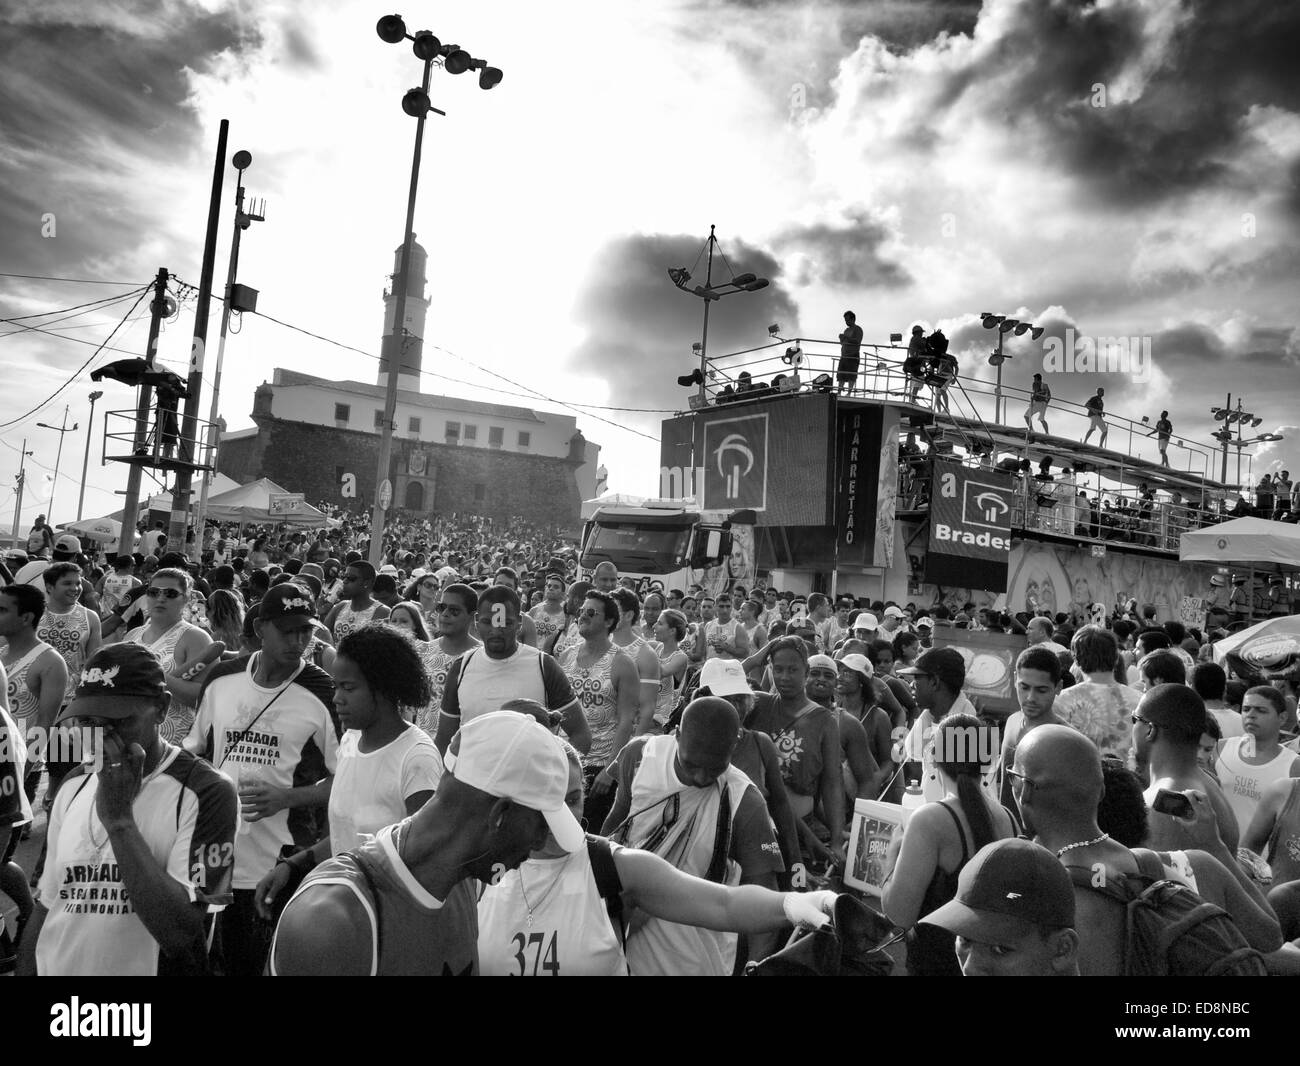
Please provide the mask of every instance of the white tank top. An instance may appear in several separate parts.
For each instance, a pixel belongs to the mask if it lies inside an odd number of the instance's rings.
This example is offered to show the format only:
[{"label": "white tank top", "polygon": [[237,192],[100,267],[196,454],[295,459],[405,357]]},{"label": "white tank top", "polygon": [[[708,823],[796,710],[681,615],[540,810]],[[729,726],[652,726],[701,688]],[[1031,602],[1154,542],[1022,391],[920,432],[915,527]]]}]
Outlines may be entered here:
[{"label": "white tank top", "polygon": [[478,949],[481,976],[627,976],[627,967],[622,948],[609,919],[605,901],[599,896],[586,845],[566,857],[555,859],[530,859],[518,869],[507,872],[499,883],[486,889],[478,904]]},{"label": "white tank top", "polygon": [[430,703],[416,711],[415,724],[431,736],[436,736],[445,682],[452,663],[464,653],[448,654],[441,649],[438,638],[418,645],[418,650],[430,682],[432,697]]},{"label": "white tank top", "polygon": [[342,606],[334,622],[334,635],[336,642],[341,641],[346,635],[370,622],[375,611],[381,605],[376,601],[368,608],[362,611],[355,611],[347,602]]},{"label": "white tank top", "polygon": [[618,716],[611,674],[615,655],[623,653],[614,645],[596,662],[587,668],[578,665],[578,656],[584,645],[566,648],[560,663],[583,710],[592,737],[589,752],[582,757],[583,765],[602,767],[608,764],[614,753],[612,749]]},{"label": "white tank top", "polygon": [[1241,748],[1249,740],[1253,747],[1254,737],[1242,736],[1226,740],[1217,760],[1216,770],[1223,792],[1238,822],[1240,832],[1244,836],[1267,786],[1290,775],[1291,765],[1299,756],[1283,748],[1269,763],[1256,766],[1246,764],[1241,757]]},{"label": "white tank top", "polygon": [[[151,642],[146,642],[142,637],[148,625],[131,630],[123,641],[140,644],[148,649],[159,662],[164,674],[171,674],[177,672],[175,657],[176,646],[185,633],[196,627],[182,619]],[[168,743],[179,746],[189,734],[196,712],[196,706],[181,701],[173,695],[164,720],[159,729],[160,736]]]},{"label": "white tank top", "polygon": [[68,703],[75,692],[86,657],[84,649],[90,633],[89,612],[82,604],[75,604],[68,612],[60,614],[46,609],[36,631],[38,639],[50,645],[63,657],[68,669],[68,679],[63,702]]},{"label": "white tank top", "polygon": [[728,644],[735,645],[736,641],[736,631],[739,626],[739,620],[735,618],[725,624],[715,620],[710,621],[705,628],[706,652],[706,659],[719,658],[719,652],[708,641],[719,636],[723,637]]},{"label": "white tank top", "polygon": [[20,725],[38,710],[38,696],[27,686],[27,674],[30,667],[43,652],[51,650],[49,645],[38,642],[35,647],[19,660],[12,664],[6,663],[8,704],[11,714]]}]

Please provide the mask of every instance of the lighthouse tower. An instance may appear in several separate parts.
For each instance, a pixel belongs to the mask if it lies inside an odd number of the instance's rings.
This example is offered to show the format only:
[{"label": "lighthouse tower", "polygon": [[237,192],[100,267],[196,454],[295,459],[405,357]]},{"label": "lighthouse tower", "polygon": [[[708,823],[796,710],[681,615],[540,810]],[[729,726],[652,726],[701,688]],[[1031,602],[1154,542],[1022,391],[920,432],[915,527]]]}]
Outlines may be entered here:
[{"label": "lighthouse tower", "polygon": [[398,286],[402,284],[401,272],[402,246],[396,249],[395,254],[392,289],[384,292],[385,314],[380,365],[377,384],[386,388],[388,374],[397,366],[398,389],[416,392],[420,391],[420,375],[422,363],[422,342],[430,300],[425,294],[427,254],[421,245],[413,239],[410,262],[410,275],[406,285],[405,322],[405,337],[395,326]]}]

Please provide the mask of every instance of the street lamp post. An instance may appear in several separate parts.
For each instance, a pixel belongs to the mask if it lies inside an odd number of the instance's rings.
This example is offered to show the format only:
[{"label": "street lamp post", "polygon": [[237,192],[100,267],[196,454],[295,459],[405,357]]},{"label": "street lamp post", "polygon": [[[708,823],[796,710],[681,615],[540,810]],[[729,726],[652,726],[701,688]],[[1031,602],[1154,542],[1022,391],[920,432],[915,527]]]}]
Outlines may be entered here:
[{"label": "street lamp post", "polygon": [[[1237,484],[1240,491],[1240,465],[1242,448],[1257,443],[1269,443],[1283,440],[1283,435],[1271,432],[1244,439],[1241,430],[1248,421],[1254,429],[1262,424],[1263,419],[1245,410],[1243,401],[1239,396],[1236,408],[1232,407],[1232,396],[1228,393],[1225,406],[1210,409],[1216,421],[1224,422],[1223,427],[1212,435],[1222,446],[1222,483],[1227,484],[1228,452],[1229,445],[1237,451]],[[1235,424],[1236,428],[1235,436],[1231,427]]]},{"label": "street lamp post", "polygon": [[733,276],[730,281],[714,286],[711,279],[713,256],[716,243],[715,226],[711,225],[707,245],[706,283],[690,288],[686,287],[692,276],[683,268],[668,269],[669,277],[678,288],[702,299],[705,305],[701,343],[697,346],[700,359],[698,373],[689,377],[698,377],[698,402],[701,407],[706,403],[706,384],[708,375],[707,338],[710,304],[724,296],[743,291],[758,291],[770,285],[769,279],[757,277],[751,273]]},{"label": "street lamp post", "polygon": [[54,503],[61,460],[61,455],[64,438],[67,433],[76,431],[79,425],[75,422],[71,427],[67,427],[66,420],[69,409],[66,405],[61,426],[56,426],[40,422],[36,423],[39,427],[49,429],[60,433],[59,443],[56,455],[56,459],[51,490],[47,505],[50,526],[54,526]]},{"label": "street lamp post", "polygon": [[980,314],[985,329],[998,329],[998,347],[989,357],[988,362],[996,368],[994,423],[1001,426],[1003,420],[1002,403],[1002,369],[1004,361],[1014,357],[1004,353],[1003,346],[1005,336],[1013,330],[1018,337],[1029,332],[1033,340],[1038,340],[1044,331],[1043,327],[1036,326],[1026,321],[1020,321],[1000,315],[985,312]]},{"label": "street lamp post", "polygon": [[[415,207],[425,119],[429,111],[445,116],[445,112],[431,106],[428,94],[432,67],[439,58],[445,70],[452,75],[478,69],[480,89],[489,90],[502,80],[502,72],[475,58],[455,44],[444,45],[429,30],[408,35],[403,19],[395,14],[380,19],[375,27],[378,37],[392,45],[410,39],[413,52],[424,64],[421,88],[407,91],[402,100],[403,110],[417,120],[409,187],[405,229],[395,307],[394,327],[400,337],[405,335],[405,309],[412,248]],[[389,366],[385,392],[385,403],[372,509],[369,561],[377,570],[381,566],[385,513],[391,502],[389,476],[399,375],[405,348],[405,341],[398,344],[393,364]],[[388,482],[388,494],[382,491]]]},{"label": "street lamp post", "polygon": [[94,414],[94,406],[97,400],[103,396],[103,391],[96,390],[89,393],[90,409],[88,424],[87,437],[83,461],[83,469],[79,493],[77,513],[77,521],[80,522],[82,518],[86,482],[88,475],[88,462],[91,439],[93,434]]}]

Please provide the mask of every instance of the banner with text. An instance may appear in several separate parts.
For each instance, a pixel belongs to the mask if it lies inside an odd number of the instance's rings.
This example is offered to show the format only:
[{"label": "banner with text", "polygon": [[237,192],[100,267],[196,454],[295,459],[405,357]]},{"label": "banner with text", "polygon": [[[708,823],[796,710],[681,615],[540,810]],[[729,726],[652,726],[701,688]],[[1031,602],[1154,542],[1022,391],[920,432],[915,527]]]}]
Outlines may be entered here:
[{"label": "banner with text", "polygon": [[926,581],[939,585],[958,584],[962,587],[1002,593],[1007,591],[1009,553],[1011,545],[1010,522],[1015,492],[1013,479],[1009,475],[990,470],[966,468],[952,461],[936,460],[932,463],[932,490],[930,510],[930,534],[926,562]]},{"label": "banner with text", "polygon": [[[893,473],[896,485],[896,427],[893,438],[883,435],[886,411],[878,407],[842,407],[837,412],[836,480],[835,513],[838,560],[840,564],[872,566],[890,564],[877,558],[883,556],[892,562],[893,506],[893,489],[886,500],[886,473]],[[877,520],[884,517],[885,503],[889,503],[887,535]],[[888,544],[880,543],[887,536]]]}]

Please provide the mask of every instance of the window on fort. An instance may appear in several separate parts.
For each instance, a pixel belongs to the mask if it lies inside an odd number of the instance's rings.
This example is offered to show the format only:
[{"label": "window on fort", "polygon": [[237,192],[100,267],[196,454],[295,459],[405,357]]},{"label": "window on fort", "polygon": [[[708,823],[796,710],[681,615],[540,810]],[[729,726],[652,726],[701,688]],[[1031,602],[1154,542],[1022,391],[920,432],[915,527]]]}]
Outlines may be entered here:
[{"label": "window on fort", "polygon": [[489,437],[488,441],[490,447],[499,448],[503,447],[504,437],[504,429],[501,427],[489,427]]},{"label": "window on fort", "polygon": [[521,431],[518,434],[518,447],[521,449],[525,449],[530,448],[531,442],[531,432]]},{"label": "window on fort", "polygon": [[486,493],[484,484],[480,483],[476,483],[474,486],[474,502],[479,503],[484,502]]},{"label": "window on fort", "polygon": [[460,437],[461,427],[460,423],[450,421],[446,423],[445,435],[445,439],[450,442],[458,442]]},{"label": "window on fort", "polygon": [[463,434],[465,441],[477,441],[477,426],[475,425],[465,424]]},{"label": "window on fort", "polygon": [[408,420],[408,432],[418,435],[421,431],[421,417],[410,417]]},{"label": "window on fort", "polygon": [[350,418],[350,404],[336,403],[334,406],[334,420],[337,422],[348,422]]},{"label": "window on fort", "polygon": [[374,415],[374,427],[377,429],[381,429],[384,421],[384,413],[382,409],[376,409]]}]

